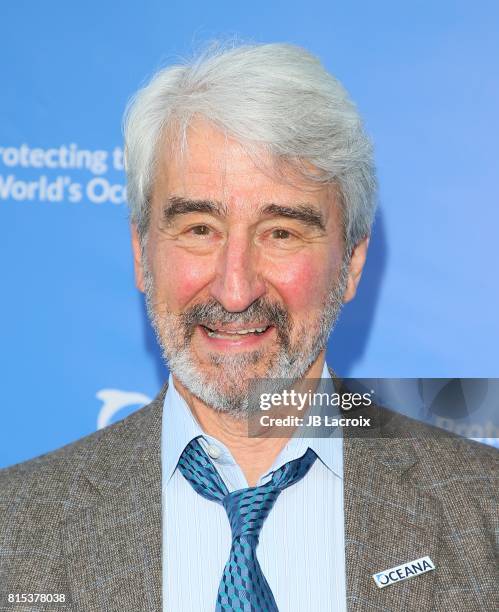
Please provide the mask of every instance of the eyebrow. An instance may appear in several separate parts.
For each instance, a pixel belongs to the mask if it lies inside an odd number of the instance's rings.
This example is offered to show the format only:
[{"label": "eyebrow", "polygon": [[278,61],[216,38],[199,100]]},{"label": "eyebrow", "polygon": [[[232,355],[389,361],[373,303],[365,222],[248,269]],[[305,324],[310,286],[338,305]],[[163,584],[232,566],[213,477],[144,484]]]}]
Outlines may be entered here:
[{"label": "eyebrow", "polygon": [[322,214],[315,207],[304,204],[291,207],[289,206],[274,204],[268,204],[261,210],[261,214],[266,215],[283,217],[293,219],[301,222],[309,226],[316,227],[322,231],[326,231],[326,225]]},{"label": "eyebrow", "polygon": [[[219,217],[223,217],[228,215],[228,210],[225,204],[217,201],[192,199],[175,196],[169,198],[163,210],[163,218],[166,223],[171,223],[176,216],[197,212],[210,214]],[[283,217],[299,221],[308,226],[315,227],[322,231],[326,231],[326,225],[322,214],[315,207],[306,204],[302,204],[295,206],[289,206],[272,203],[268,203],[259,212],[261,216],[266,216]]]},{"label": "eyebrow", "polygon": [[171,223],[176,216],[197,212],[206,213],[221,217],[226,216],[228,212],[226,206],[220,202],[208,200],[204,200],[188,199],[175,196],[170,198],[169,198],[163,210],[163,220],[168,223]]}]

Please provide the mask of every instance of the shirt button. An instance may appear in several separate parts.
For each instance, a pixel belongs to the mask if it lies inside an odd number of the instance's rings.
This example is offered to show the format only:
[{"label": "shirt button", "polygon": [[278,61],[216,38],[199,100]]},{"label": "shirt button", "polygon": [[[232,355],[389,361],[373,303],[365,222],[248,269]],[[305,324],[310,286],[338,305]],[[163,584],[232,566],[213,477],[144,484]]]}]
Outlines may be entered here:
[{"label": "shirt button", "polygon": [[208,454],[211,458],[216,460],[217,459],[221,456],[221,451],[217,446],[211,445],[207,447],[207,450]]}]

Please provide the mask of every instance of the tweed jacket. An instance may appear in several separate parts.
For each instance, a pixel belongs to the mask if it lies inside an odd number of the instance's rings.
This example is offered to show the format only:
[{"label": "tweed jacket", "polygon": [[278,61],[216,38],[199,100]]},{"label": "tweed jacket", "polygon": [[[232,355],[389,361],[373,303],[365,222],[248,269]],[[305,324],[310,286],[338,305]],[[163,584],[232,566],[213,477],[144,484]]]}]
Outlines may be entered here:
[{"label": "tweed jacket", "polygon": [[[123,420],[56,451],[0,471],[0,611],[155,612],[162,611],[161,486],[160,437],[165,385],[155,401]],[[426,436],[426,427],[404,417],[392,418],[386,437],[363,439],[346,436],[344,442],[344,493],[347,603],[349,611],[399,612],[404,611],[490,611],[499,609],[496,557],[498,524],[498,451],[460,438]],[[429,555],[436,570],[378,589],[372,574]],[[66,593],[67,604],[31,603],[7,603],[7,593]]]}]

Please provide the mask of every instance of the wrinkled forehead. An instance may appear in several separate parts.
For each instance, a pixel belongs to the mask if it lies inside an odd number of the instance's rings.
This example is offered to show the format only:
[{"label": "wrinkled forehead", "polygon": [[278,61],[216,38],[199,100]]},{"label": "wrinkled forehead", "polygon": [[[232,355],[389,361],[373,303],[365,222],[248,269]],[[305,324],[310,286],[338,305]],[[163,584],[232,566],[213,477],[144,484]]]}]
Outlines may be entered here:
[{"label": "wrinkled forehead", "polygon": [[[297,164],[278,158],[261,145],[239,141],[207,121],[197,117],[184,129],[175,124],[164,132],[158,152],[155,179],[153,185],[153,201],[159,199],[163,201],[169,197],[182,197],[210,199],[223,202],[231,209],[240,209],[244,207],[254,207],[266,201],[288,204],[310,202],[329,208],[335,208],[335,185],[325,185],[304,177]],[[307,171],[312,175],[316,170],[308,163]]]}]

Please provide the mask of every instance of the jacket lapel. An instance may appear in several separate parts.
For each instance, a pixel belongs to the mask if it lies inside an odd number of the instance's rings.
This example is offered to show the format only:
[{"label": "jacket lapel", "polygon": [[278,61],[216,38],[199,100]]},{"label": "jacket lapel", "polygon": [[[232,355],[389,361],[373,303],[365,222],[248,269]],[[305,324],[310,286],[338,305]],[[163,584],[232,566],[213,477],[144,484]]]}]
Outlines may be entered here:
[{"label": "jacket lapel", "polygon": [[76,512],[69,512],[69,517],[62,526],[63,547],[65,552],[69,586],[74,608],[79,611],[93,610],[147,612],[162,610],[161,505],[161,473],[160,450],[162,406],[166,389],[166,384],[154,402],[126,419],[102,431],[73,494],[74,506],[81,506],[81,500],[87,500],[85,506]]},{"label": "jacket lapel", "polygon": [[[434,608],[434,594],[439,553],[438,544],[441,521],[441,510],[438,503],[415,486],[411,477],[417,470],[417,460],[410,440],[388,438],[368,439],[346,437],[344,441],[344,496],[347,596],[348,610],[380,610],[398,612],[405,609],[429,610]],[[417,559],[429,555],[437,569],[379,589],[371,575]]]}]

